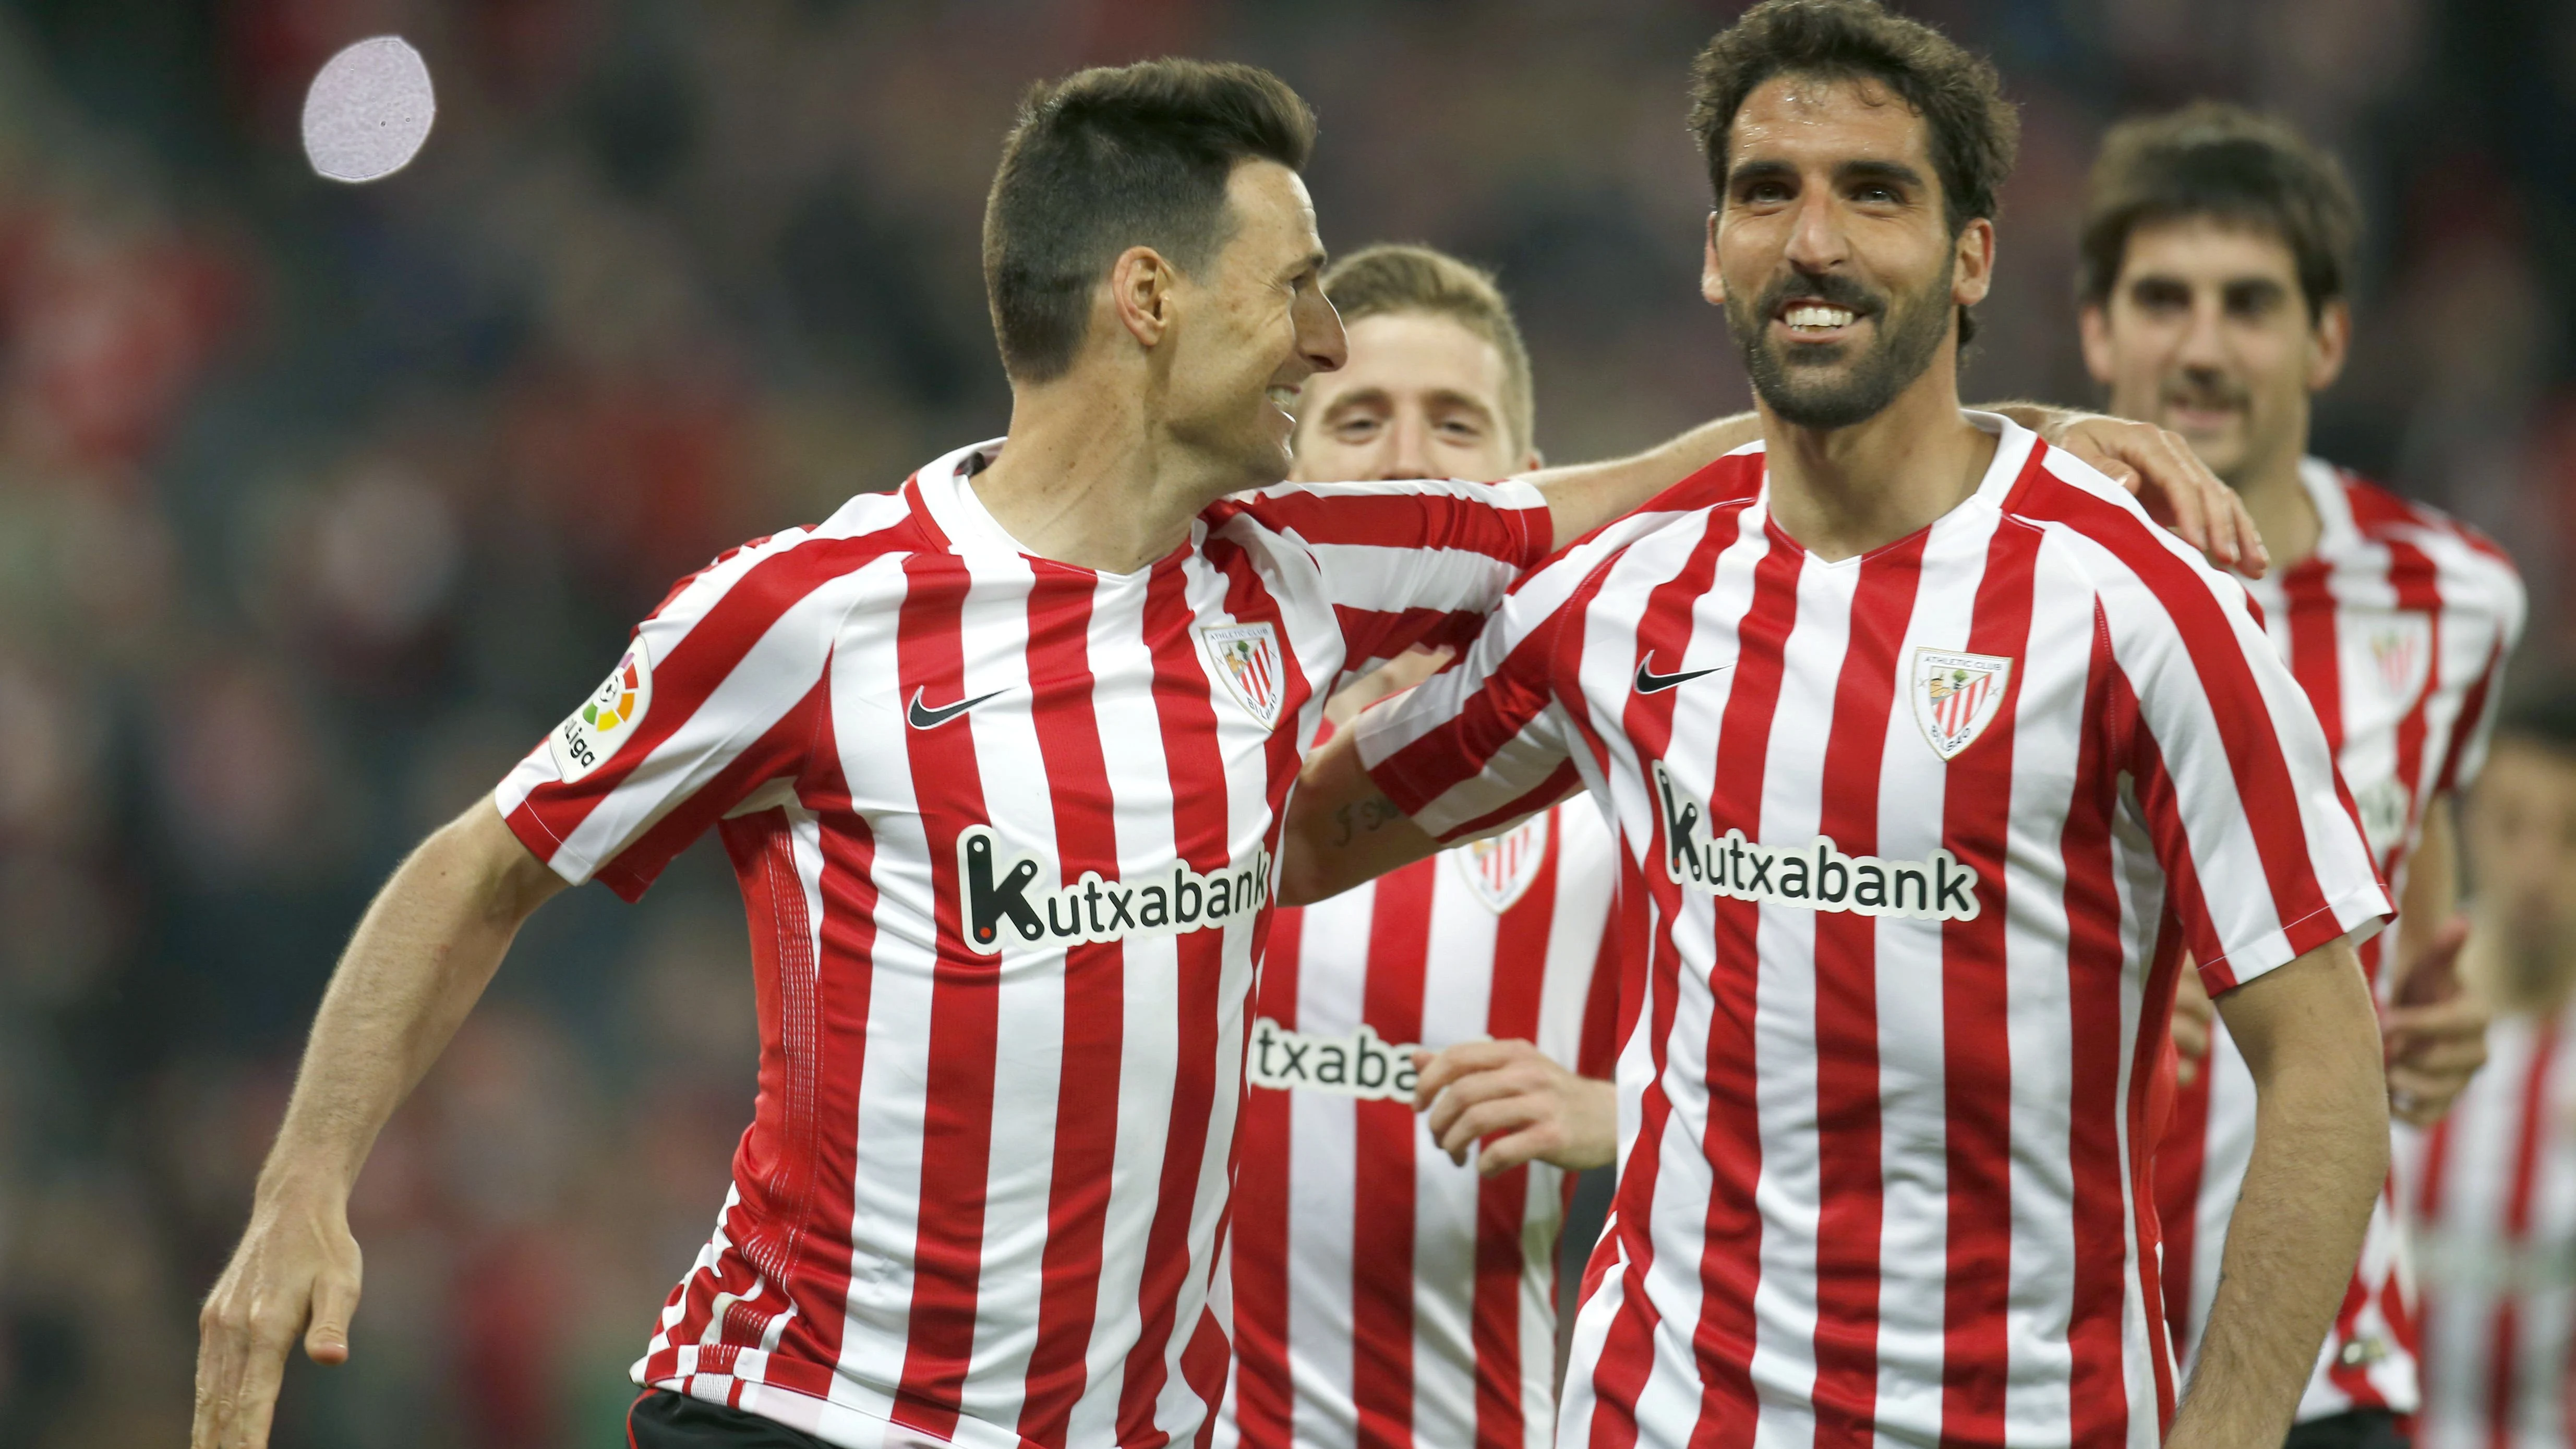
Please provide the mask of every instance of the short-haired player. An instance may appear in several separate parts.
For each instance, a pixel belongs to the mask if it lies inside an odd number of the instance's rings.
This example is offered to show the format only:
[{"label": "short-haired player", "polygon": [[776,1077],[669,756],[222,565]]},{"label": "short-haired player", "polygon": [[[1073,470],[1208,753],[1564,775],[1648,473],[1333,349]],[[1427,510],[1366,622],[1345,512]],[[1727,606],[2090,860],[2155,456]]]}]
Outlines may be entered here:
[{"label": "short-haired player", "polygon": [[[2341,371],[2352,327],[2348,295],[2359,210],[2338,166],[2281,122],[2231,106],[2206,102],[2114,127],[2093,170],[2080,243],[2084,352],[2114,411],[2178,431],[2239,494],[2262,531],[2276,569],[2250,585],[2272,642],[2313,705],[2367,832],[2375,862],[2404,907],[2399,925],[2362,946],[2361,961],[2385,1000],[2390,1110],[2417,1125],[2437,1119],[2483,1058],[2484,1006],[2451,969],[2463,937],[2452,801],[2477,775],[2504,665],[2524,621],[2523,589],[2502,550],[2470,528],[2309,453],[2311,402]],[[2223,1022],[2198,1041],[2187,1011],[2177,1029],[2203,1059],[2188,1062],[2157,1171],[2173,1323],[2187,1362],[2197,1357],[2257,1126],[2258,1103],[2244,1060]],[[2392,1181],[2301,1401],[2293,1445],[2396,1443],[2420,1400],[2408,1271]]]}]

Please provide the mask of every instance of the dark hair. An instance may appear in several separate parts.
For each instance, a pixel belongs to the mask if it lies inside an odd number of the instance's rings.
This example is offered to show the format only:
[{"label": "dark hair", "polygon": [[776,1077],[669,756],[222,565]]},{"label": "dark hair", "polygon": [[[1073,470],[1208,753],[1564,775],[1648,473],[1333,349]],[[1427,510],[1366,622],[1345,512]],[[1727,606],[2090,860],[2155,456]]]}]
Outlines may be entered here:
[{"label": "dark hair", "polygon": [[2561,677],[2518,692],[2497,720],[2497,741],[2514,740],[2538,745],[2561,754],[2576,755],[2576,678]]},{"label": "dark hair", "polygon": [[2167,114],[2124,121],[2108,133],[2090,176],[2080,236],[2080,300],[2095,306],[2107,301],[2122,269],[2129,236],[2141,224],[2203,215],[2262,228],[2276,234],[2292,253],[2311,317],[2345,294],[2360,224],[2360,210],[2340,165],[2283,122],[2230,104],[2202,101]]},{"label": "dark hair", "polygon": [[[1693,64],[1690,127],[1700,143],[1714,193],[1723,202],[1728,166],[1727,151],[1733,121],[1746,98],[1765,81],[1782,74],[1875,81],[1896,94],[1929,127],[1929,147],[1943,192],[1946,219],[1954,237],[1971,218],[1993,218],[1997,211],[1997,190],[2011,170],[2018,142],[2018,115],[2003,95],[1995,68],[1923,23],[1889,13],[1871,0],[1764,0],[1711,40]],[[1963,307],[1959,312],[1961,346],[1974,337],[1973,319]]]},{"label": "dark hair", "polygon": [[1311,152],[1316,123],[1308,105],[1276,75],[1249,65],[1163,58],[1116,68],[1094,68],[1033,86],[1024,98],[988,195],[982,263],[1004,370],[1017,382],[1045,382],[1069,368],[1085,333],[1095,287],[1121,251],[1149,245],[1186,273],[1206,263],[1231,235],[1224,192],[1236,164],[1260,158],[1300,170]]},{"label": "dark hair", "polygon": [[1534,406],[1531,366],[1526,347],[1509,305],[1489,272],[1432,248],[1403,244],[1371,245],[1335,262],[1322,279],[1324,293],[1347,325],[1378,315],[1404,314],[1433,316],[1453,321],[1491,344],[1502,359],[1505,374],[1504,425],[1515,453],[1527,453],[1533,442]]}]

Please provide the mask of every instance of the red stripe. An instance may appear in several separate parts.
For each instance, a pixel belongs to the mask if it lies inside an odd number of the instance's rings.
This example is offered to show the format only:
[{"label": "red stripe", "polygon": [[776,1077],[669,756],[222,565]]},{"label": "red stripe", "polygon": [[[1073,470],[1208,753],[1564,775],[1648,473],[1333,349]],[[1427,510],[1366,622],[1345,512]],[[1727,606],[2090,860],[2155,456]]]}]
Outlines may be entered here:
[{"label": "red stripe", "polygon": [[[1115,1160],[1125,1005],[1123,945],[1113,942],[1068,947],[1063,968],[1063,1023],[1048,1213],[1035,1341],[1027,1368],[1018,1431],[1026,1440],[1061,1443],[1070,1414],[1088,1381],[1087,1351],[1096,1319],[1102,1248]],[[1112,791],[1094,704],[1096,679],[1087,651],[1096,582],[1087,574],[1039,565],[1027,605],[1031,716],[1049,789],[1060,870],[1076,880],[1091,871],[1113,881],[1121,874],[1108,814]]]},{"label": "red stripe", "polygon": [[[1753,1196],[1763,1163],[1758,1116],[1755,1034],[1759,905],[1750,900],[1710,896],[1715,932],[1711,1021],[1707,1041],[1707,1126],[1702,1148],[1714,1174],[1698,1267],[1703,1299],[1692,1341],[1702,1389],[1690,1449],[1741,1449],[1752,1442],[1758,1414],[1750,1375],[1762,1224]],[[1760,840],[1767,757],[1784,671],[1785,644],[1796,623],[1797,582],[1805,556],[1803,549],[1766,519],[1765,553],[1753,570],[1753,594],[1739,628],[1734,681],[1719,727],[1706,829],[1712,838],[1740,828],[1748,839]]]},{"label": "red stripe", "polygon": [[[1154,1422],[1155,1404],[1168,1378],[1167,1349],[1175,1332],[1178,1301],[1189,1267],[1188,1234],[1211,1121],[1224,932],[1201,930],[1173,937],[1178,957],[1175,1076],[1156,1205],[1138,1295],[1140,1334],[1125,1363],[1117,1430],[1121,1444],[1144,1444],[1161,1438]],[[1154,694],[1172,798],[1175,853],[1195,871],[1221,871],[1227,863],[1227,776],[1216,738],[1217,721],[1194,629],[1185,554],[1157,563],[1148,584],[1144,631],[1155,656]]]},{"label": "red stripe", "polygon": [[[2012,1075],[2004,849],[2011,838],[2018,705],[2028,669],[2014,668],[1989,724],[1945,766],[1942,840],[1977,877],[1978,915],[1942,922],[1943,1052],[1948,1247],[1944,1293],[1943,1438],[1989,1444],[2005,1442],[2004,1403],[2010,1359]],[[1967,651],[2027,661],[2038,529],[2005,519],[1992,535],[1976,595]],[[2114,1060],[2087,1056],[2078,1048],[2075,1062]]]},{"label": "red stripe", "polygon": [[2501,674],[2508,640],[2500,633],[2496,644],[2475,683],[2464,698],[2460,713],[2453,726],[2434,794],[2454,792],[2460,785],[2459,776],[2465,756],[2478,736],[2495,682]]},{"label": "red stripe", "polygon": [[[1871,1445],[1877,1406],[1880,1257],[1884,1212],[1875,918],[1821,910],[1814,915],[1819,1210],[1816,1266],[1818,1319],[1814,1337],[1817,1446]],[[1928,530],[1862,559],[1823,760],[1818,831],[1848,855],[1877,854],[1882,764],[1896,704],[1898,658],[1918,597]]]},{"label": "red stripe", "polygon": [[[2128,1258],[2128,1224],[2140,1222],[2141,1294],[2152,1311],[2164,1301],[2164,1278],[2156,1274],[2154,1203],[2141,1201],[2133,1218],[2120,1181],[2120,1092],[2109,1072],[2078,1071],[2069,1105],[2069,1168],[2074,1249],[2074,1290],[2069,1307],[2069,1431],[2076,1444],[2111,1444],[2128,1434],[2128,1387],[2123,1370],[2123,1261]],[[2097,601],[2074,782],[2058,847],[2066,874],[2066,1002],[2069,1006],[2069,1057],[2077,1063],[2120,1059],[2120,979],[2128,968],[2112,835],[2129,748],[2123,739],[2139,705],[2110,650],[2110,624]],[[2172,1034],[2172,982],[2183,959],[2170,905],[2149,962],[2132,1072]],[[2133,1180],[2146,1185],[2154,1138],[2134,1120],[2128,1123]],[[2173,1421],[2169,1353],[2159,1346],[2153,1359],[2159,1417]],[[2178,875],[2165,886],[2171,897],[2198,887],[2190,875]],[[2148,1331],[2154,1333],[2157,1313],[2148,1313]]]},{"label": "red stripe", "polygon": [[1267,530],[1291,534],[1310,545],[1382,547],[1395,550],[1434,549],[1468,551],[1526,568],[1550,552],[1553,528],[1548,509],[1504,507],[1488,495],[1459,494],[1428,486],[1378,491],[1327,486],[1320,488],[1290,486],[1231,501],[1207,513],[1211,533],[1236,512],[1248,513]]},{"label": "red stripe", "polygon": [[2162,1277],[2171,1290],[2164,1297],[2169,1336],[2177,1346],[2191,1341],[2198,1212],[2207,1149],[2213,1055],[2204,1057],[2193,1080],[2176,1088],[2170,1124],[2159,1140],[2155,1166],[2155,1199],[2163,1248]]},{"label": "red stripe", "polygon": [[[1642,1018],[1652,1069],[1638,1107],[1640,1123],[1615,1188],[1613,1208],[1587,1273],[1603,1272],[1613,1261],[1623,1263],[1620,1305],[1595,1363],[1584,1367],[1591,1375],[1595,1402],[1587,1440],[1592,1449],[1631,1449],[1639,1435],[1635,1404],[1651,1372],[1659,1315],[1646,1294],[1645,1280],[1653,1265],[1653,1202],[1672,1105],[1662,1086],[1679,987],[1679,959],[1673,936],[1682,897],[1662,865],[1671,848],[1660,817],[1652,823],[1646,865],[1637,865],[1622,851],[1621,880],[1636,895],[1622,904],[1622,915],[1642,948],[1629,955],[1621,990],[1622,1038]],[[1692,632],[1691,606],[1707,591],[1721,555],[1740,531],[1741,507],[1714,510],[1702,521],[1703,535],[1672,579],[1652,589],[1634,632],[1632,669],[1661,649],[1667,658],[1683,658]],[[1618,728],[1642,761],[1659,757],[1669,749],[1677,690],[1628,696]],[[1584,617],[1608,571],[1597,572],[1558,612],[1551,624],[1556,671],[1571,680],[1580,662]],[[1595,732],[1588,715],[1580,717],[1587,735]]]},{"label": "red stripe", "polygon": [[[1353,1102],[1355,1147],[1352,1236],[1352,1397],[1360,1444],[1395,1449],[1412,1443],[1417,1142],[1423,1134],[1409,1101],[1360,1099]],[[1429,933],[1437,857],[1419,861],[1380,881],[1370,919],[1361,1018],[1387,1044],[1419,1042],[1430,950]]]},{"label": "red stripe", "polygon": [[[1528,1251],[1524,1245],[1531,1188],[1526,1165],[1488,1178],[1479,1183],[1471,1321],[1475,1361],[1477,1449],[1519,1449],[1526,1441],[1520,1299]],[[1488,998],[1487,1035],[1498,1040],[1537,1041],[1563,850],[1562,808],[1547,818],[1546,838],[1534,877],[1516,903],[1498,919]],[[1541,1254],[1543,1271],[1554,1272],[1553,1254]]]},{"label": "red stripe", "polygon": [[[2528,1250],[2544,1135],[2552,1128],[2548,1088],[2560,1037],[2556,1019],[2544,1019],[2534,1034],[2530,1062],[2520,1086],[2512,1172],[2502,1225],[2505,1250],[2518,1256]],[[2499,1294],[2492,1336],[2488,1423],[2491,1444],[2508,1449],[2514,1439],[2514,1419],[2519,1388],[2516,1358],[2519,1348],[2518,1297],[2509,1290]]]},{"label": "red stripe", "polygon": [[[1237,1185],[1231,1250],[1236,1329],[1236,1424],[1245,1449],[1288,1449],[1292,1439],[1294,1393],[1290,1372],[1289,1317],[1290,1180],[1293,1169],[1293,1101],[1288,1091],[1256,1087],[1248,1093],[1242,1126],[1243,1152]],[[1304,913],[1296,908],[1274,911],[1258,986],[1257,1013],[1290,1030],[1297,1029]]]},{"label": "red stripe", "polygon": [[2340,759],[2345,739],[2342,715],[2342,688],[2337,624],[2340,606],[2331,591],[2332,564],[2322,557],[2312,557],[2291,568],[2282,579],[2285,620],[2290,636],[2288,659],[2292,673],[2313,706],[2326,736],[2330,753]]},{"label": "red stripe", "polygon": [[[964,924],[958,920],[957,839],[967,826],[989,820],[973,737],[976,723],[970,715],[939,730],[906,730],[909,769],[932,869],[940,958],[932,990],[923,1098],[922,1155],[911,1304],[904,1364],[891,1412],[894,1421],[941,1438],[952,1437],[972,1351],[979,1293],[991,1140],[999,965],[966,951]],[[922,689],[937,699],[963,698],[963,604],[973,579],[955,559],[923,554],[904,560],[910,590],[897,622],[898,698]]]}]

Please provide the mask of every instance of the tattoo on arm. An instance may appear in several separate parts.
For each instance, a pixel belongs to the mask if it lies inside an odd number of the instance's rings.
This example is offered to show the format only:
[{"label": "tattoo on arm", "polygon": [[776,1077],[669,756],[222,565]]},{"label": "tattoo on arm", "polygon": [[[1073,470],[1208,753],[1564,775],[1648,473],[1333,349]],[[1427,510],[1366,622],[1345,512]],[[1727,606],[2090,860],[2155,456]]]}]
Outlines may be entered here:
[{"label": "tattoo on arm", "polygon": [[1372,833],[1407,817],[1386,797],[1381,795],[1371,799],[1342,806],[1335,813],[1337,832],[1331,843],[1334,847],[1346,846],[1360,833]]}]

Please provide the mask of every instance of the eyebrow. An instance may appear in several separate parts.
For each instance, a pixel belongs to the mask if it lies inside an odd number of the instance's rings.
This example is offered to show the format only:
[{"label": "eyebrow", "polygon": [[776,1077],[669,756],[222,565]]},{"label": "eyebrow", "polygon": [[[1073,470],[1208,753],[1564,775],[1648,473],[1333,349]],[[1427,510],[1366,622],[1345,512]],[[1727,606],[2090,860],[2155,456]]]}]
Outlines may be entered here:
[{"label": "eyebrow", "polygon": [[[1899,161],[1867,159],[1844,162],[1834,170],[1837,181],[1880,180],[1896,182],[1917,188],[1925,185],[1924,175],[1911,165]],[[1733,168],[1728,177],[1729,190],[1748,180],[1792,179],[1797,175],[1797,168],[1788,162],[1777,160],[1756,160],[1743,163]]]},{"label": "eyebrow", "polygon": [[[1393,404],[1393,396],[1386,387],[1374,384],[1351,389],[1335,396],[1323,415],[1330,418],[1350,409],[1366,406],[1387,407]],[[1461,408],[1475,412],[1490,422],[1499,416],[1496,408],[1471,394],[1449,388],[1435,388],[1424,394],[1425,401],[1432,408]]]}]

